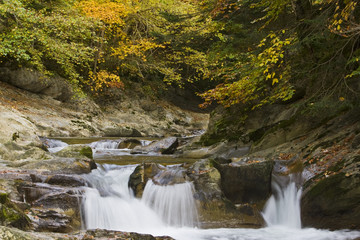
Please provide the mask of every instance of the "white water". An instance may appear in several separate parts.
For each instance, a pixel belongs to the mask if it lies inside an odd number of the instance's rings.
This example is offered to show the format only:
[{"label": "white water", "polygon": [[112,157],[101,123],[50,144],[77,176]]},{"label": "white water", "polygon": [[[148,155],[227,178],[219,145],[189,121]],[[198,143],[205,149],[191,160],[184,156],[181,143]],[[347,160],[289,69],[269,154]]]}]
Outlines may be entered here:
[{"label": "white water", "polygon": [[163,186],[154,184],[152,180],[149,180],[146,185],[143,194],[142,201],[146,203],[150,207],[156,211],[161,217],[165,223],[171,226],[182,227],[194,227],[196,223],[197,217],[197,211],[194,198],[193,197],[193,187],[192,183],[188,182],[177,184],[171,185],[167,185]]},{"label": "white water", "polygon": [[[192,203],[188,206],[190,196],[184,197],[192,192],[192,187],[189,183],[164,186],[155,185],[152,181],[147,183],[142,200],[136,199],[127,186],[129,177],[136,166],[125,166],[103,165],[103,169],[101,168],[94,170],[89,174],[85,175],[91,186],[85,189],[85,193],[83,201],[84,225],[86,229],[92,229],[99,228],[123,231],[131,231],[159,236],[167,235],[179,240],[294,240],[337,240],[354,239],[360,236],[360,231],[334,231],[320,230],[312,228],[302,229],[296,224],[284,224],[291,216],[281,217],[281,209],[297,214],[301,213],[292,210],[291,206],[301,206],[295,200],[299,200],[300,192],[295,190],[290,184],[285,188],[280,188],[284,192],[281,198],[271,199],[263,215],[268,217],[268,227],[259,229],[225,229],[201,229],[190,227],[178,227],[182,226],[188,226],[196,223],[196,218],[186,217],[179,217],[179,215],[191,216],[194,210]],[[296,194],[293,197],[290,193]],[[293,203],[288,204],[288,200]],[[180,205],[174,203],[182,203]]]},{"label": "white water", "polygon": [[136,167],[134,166],[121,167],[112,165],[104,165],[105,169],[98,169],[94,170],[89,174],[85,176],[93,188],[86,188],[83,201],[84,225],[86,229],[93,229],[97,228],[117,230],[128,231],[143,231],[149,229],[158,228],[164,226],[158,215],[143,202],[138,199],[134,198],[132,193],[128,187],[128,180],[130,175]]},{"label": "white water", "polygon": [[[268,226],[285,226],[290,228],[294,228],[301,229],[300,200],[302,192],[302,188],[297,188],[294,175],[290,175],[288,176],[283,176],[281,177],[273,176],[272,184],[272,188],[274,193],[267,202],[264,209],[263,216]],[[284,186],[280,183],[284,184],[284,180],[286,181]]]},{"label": "white water", "polygon": [[90,143],[89,146],[93,149],[118,149],[118,146],[121,141],[122,140],[100,140],[102,141],[98,141]]},{"label": "white water", "polygon": [[90,186],[85,191],[83,203],[84,221],[86,229],[100,228],[127,231],[138,231],[151,230],[155,228],[164,228],[171,225],[176,226],[193,226],[196,213],[195,203],[193,197],[193,188],[191,183],[185,183],[168,186],[158,186],[149,181],[146,186],[143,194],[144,198],[141,200],[134,197],[132,192],[128,187],[128,181],[129,177],[134,170],[136,166],[126,166],[102,165],[105,167],[94,170],[89,174],[84,176]]},{"label": "white water", "polygon": [[68,146],[68,144],[59,140],[51,139],[44,138],[43,140],[42,138],[43,143],[48,147],[48,151],[51,153],[55,153],[62,150],[63,149]]},{"label": "white water", "polygon": [[[125,148],[119,149],[119,145],[123,140],[124,139],[120,139],[116,140],[102,140],[90,143],[89,146],[92,148],[93,152],[93,157],[95,160],[104,159],[108,159],[112,157],[131,155],[131,149]],[[145,146],[151,143],[153,141],[145,140],[139,140],[142,146]]]}]

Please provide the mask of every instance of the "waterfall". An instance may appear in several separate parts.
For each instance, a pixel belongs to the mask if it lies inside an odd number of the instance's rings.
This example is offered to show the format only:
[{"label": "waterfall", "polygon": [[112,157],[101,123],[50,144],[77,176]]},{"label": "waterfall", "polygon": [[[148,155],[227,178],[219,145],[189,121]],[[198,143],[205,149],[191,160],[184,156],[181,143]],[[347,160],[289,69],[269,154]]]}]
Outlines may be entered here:
[{"label": "waterfall", "polygon": [[170,185],[165,185],[165,186],[154,184],[152,180],[149,180],[146,185],[144,191],[142,200],[158,213],[165,222],[169,225],[173,226],[182,227],[186,226],[191,227],[195,226],[195,222],[197,215],[197,211],[195,203],[193,196],[193,186],[191,182],[186,182],[178,184]]},{"label": "waterfall", "polygon": [[277,225],[286,226],[292,228],[296,228],[300,229],[301,227],[300,205],[300,201],[302,190],[300,187],[298,188],[295,180],[297,176],[295,174],[291,174],[288,176],[277,176],[273,175],[272,184],[273,194],[267,202],[264,209],[263,216],[268,226],[272,226]]},{"label": "waterfall", "polygon": [[62,141],[53,139],[44,138],[40,138],[43,143],[48,149],[49,152],[51,153],[55,153],[62,150],[63,149],[68,146],[68,144]]},{"label": "waterfall", "polygon": [[117,149],[119,144],[122,141],[120,140],[100,140],[102,141],[98,141],[90,143],[89,146],[93,149]]},{"label": "waterfall", "polygon": [[192,184],[188,182],[165,186],[157,186],[152,181],[148,181],[142,199],[135,198],[132,192],[128,187],[128,181],[131,174],[134,170],[136,166],[125,166],[105,165],[99,165],[98,169],[92,171],[91,174],[83,175],[89,185],[84,190],[82,205],[84,225],[86,229],[92,229],[99,228],[124,231],[132,231],[141,232],[164,228],[170,225],[175,226],[193,226],[196,212],[195,203],[193,199],[193,188]]}]

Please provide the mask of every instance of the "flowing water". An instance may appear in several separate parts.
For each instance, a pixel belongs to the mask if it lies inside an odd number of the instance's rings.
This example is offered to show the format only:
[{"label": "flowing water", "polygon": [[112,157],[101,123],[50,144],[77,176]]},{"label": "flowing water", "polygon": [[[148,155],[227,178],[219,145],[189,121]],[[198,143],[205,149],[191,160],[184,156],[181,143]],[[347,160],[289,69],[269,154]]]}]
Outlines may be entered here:
[{"label": "flowing water", "polygon": [[300,202],[302,191],[301,187],[297,187],[295,180],[297,176],[294,174],[287,176],[273,176],[272,181],[272,188],[274,193],[269,199],[266,204],[264,209],[263,216],[265,221],[268,226],[285,226],[290,228],[294,228],[301,229]]},{"label": "flowing water", "polygon": [[274,176],[272,184],[274,194],[267,202],[263,214],[267,227],[256,229],[241,228],[201,229],[197,227],[197,219],[196,206],[193,196],[193,187],[191,182],[169,180],[167,173],[147,182],[142,199],[135,198],[128,186],[129,177],[137,165],[129,165],[99,164],[97,169],[84,176],[89,186],[84,188],[84,195],[82,204],[83,222],[84,229],[94,229],[99,228],[112,230],[127,231],[151,234],[155,236],[167,235],[179,240],[285,240],[289,239],[300,240],[335,240],[355,239],[360,237],[360,232],[344,230],[340,231],[332,231],[309,228],[301,228],[300,207],[301,188],[296,186],[295,175],[284,178]]}]

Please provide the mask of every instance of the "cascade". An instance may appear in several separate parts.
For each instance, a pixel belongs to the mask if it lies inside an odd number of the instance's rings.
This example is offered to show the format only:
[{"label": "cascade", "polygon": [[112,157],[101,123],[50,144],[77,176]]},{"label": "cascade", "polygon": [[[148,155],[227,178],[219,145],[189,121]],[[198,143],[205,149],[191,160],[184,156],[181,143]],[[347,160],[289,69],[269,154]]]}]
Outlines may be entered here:
[{"label": "cascade", "polygon": [[288,176],[279,176],[273,175],[272,179],[272,183],[273,195],[269,199],[266,204],[264,209],[263,216],[265,221],[268,226],[280,225],[292,228],[301,228],[300,202],[302,191],[301,187],[297,187],[296,180],[298,178],[297,174],[291,174]]},{"label": "cascade", "polygon": [[128,181],[131,174],[134,170],[136,166],[124,166],[108,165],[104,164],[83,177],[88,181],[88,187],[85,187],[82,205],[84,225],[86,229],[102,228],[116,230],[144,232],[142,231],[160,228],[164,228],[169,225],[176,226],[193,226],[195,221],[196,212],[195,203],[193,199],[193,187],[191,183],[187,182],[172,185],[162,186],[156,185],[151,181],[148,182],[144,191],[144,196],[142,200],[135,198],[132,192],[128,187]]},{"label": "cascade", "polygon": [[163,223],[156,213],[142,202],[134,197],[128,186],[128,178],[135,168],[135,166],[127,166],[103,165],[103,168],[100,166],[89,174],[83,176],[89,183],[89,187],[85,189],[82,206],[84,215],[83,216],[84,225],[86,229],[92,229],[99,228],[115,230],[130,231],[137,231],[139,232],[148,229],[162,227]]},{"label": "cascade", "polygon": [[49,152],[54,153],[60,151],[67,146],[68,146],[68,144],[59,140],[44,138],[40,138],[41,140],[48,149]]},{"label": "cascade", "polygon": [[187,181],[183,169],[177,166],[174,166],[159,172],[153,179],[148,181],[144,190],[142,200],[159,214],[165,223],[171,226],[184,227],[184,226],[191,227],[195,226],[197,218],[197,210],[194,198],[193,199],[194,188],[192,183]]},{"label": "cascade", "polygon": [[122,141],[120,140],[100,140],[102,141],[98,141],[90,143],[89,146],[93,149],[117,149],[119,144]]}]

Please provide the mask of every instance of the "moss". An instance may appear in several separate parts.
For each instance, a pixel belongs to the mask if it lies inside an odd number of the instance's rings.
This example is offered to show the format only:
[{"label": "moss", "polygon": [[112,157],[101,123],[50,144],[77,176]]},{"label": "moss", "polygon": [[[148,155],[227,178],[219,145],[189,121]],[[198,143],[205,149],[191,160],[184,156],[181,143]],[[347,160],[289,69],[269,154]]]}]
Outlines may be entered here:
[{"label": "moss", "polygon": [[29,227],[30,223],[30,221],[28,217],[13,203],[9,200],[8,195],[7,193],[0,193],[0,224],[3,225],[7,226],[7,225],[15,227],[22,229],[25,229]]},{"label": "moss", "polygon": [[90,147],[85,147],[80,150],[80,154],[87,157],[91,159],[93,159],[93,155],[92,150]]},{"label": "moss", "polygon": [[320,179],[319,178],[323,177],[323,175],[318,176],[319,182],[314,185],[308,193],[309,198],[312,199],[316,198],[320,196],[323,198],[328,199],[336,199],[339,194],[342,194],[341,189],[342,188],[337,187],[341,181],[345,178],[345,174],[343,173],[338,173],[338,174],[327,177],[329,178]]},{"label": "moss", "polygon": [[7,201],[8,196],[7,193],[0,193],[0,204],[5,204]]}]

